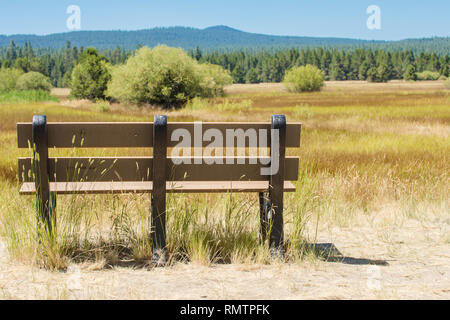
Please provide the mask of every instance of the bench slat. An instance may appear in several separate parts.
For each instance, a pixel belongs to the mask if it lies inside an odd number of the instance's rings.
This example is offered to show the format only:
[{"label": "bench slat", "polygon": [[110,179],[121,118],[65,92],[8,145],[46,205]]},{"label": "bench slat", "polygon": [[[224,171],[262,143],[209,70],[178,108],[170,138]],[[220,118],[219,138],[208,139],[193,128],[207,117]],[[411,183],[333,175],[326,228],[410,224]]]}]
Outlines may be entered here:
[{"label": "bench slat", "polygon": [[[120,181],[151,181],[153,157],[99,157],[85,158],[49,158],[49,174],[51,182],[68,182],[97,181],[101,182]],[[173,159],[187,159],[179,156],[179,158],[168,158],[166,163],[167,181],[262,181],[269,180],[269,176],[262,176],[260,170],[264,167],[257,158],[257,164],[250,164],[251,157],[232,157],[234,164],[226,164],[228,157],[212,157],[204,158],[202,164],[195,164],[195,157],[190,158],[191,164],[174,165]],[[19,182],[33,182],[31,171],[32,158],[18,158]],[[285,157],[285,180],[294,181],[298,180],[299,157]],[[207,164],[206,161],[221,158],[224,164]],[[245,164],[237,164],[238,159],[243,159]]]},{"label": "bench slat", "polygon": [[[147,123],[115,122],[111,123],[99,122],[93,123],[47,123],[48,131],[48,148],[67,148],[77,147],[90,148],[98,148],[121,147],[133,148],[140,147],[153,147],[153,123]],[[252,128],[257,130],[262,129],[270,130],[270,123],[254,123],[244,122],[240,123],[224,122],[204,122],[202,126],[203,131],[213,128],[220,131],[225,139],[227,129],[241,129],[245,130]],[[287,123],[286,142],[286,147],[300,147],[301,123]],[[17,123],[18,148],[28,148],[31,137],[32,123]],[[194,123],[182,122],[173,122],[168,124],[168,138],[167,147],[173,147],[177,145],[179,141],[171,141],[172,132],[177,129],[187,129],[191,135],[192,141],[194,141]],[[270,147],[270,131],[267,138],[267,146]],[[211,142],[203,142],[203,147],[205,147]]]},{"label": "bench slat", "polygon": [[[110,194],[133,193],[152,193],[153,183],[148,181],[146,182],[55,182],[50,182],[50,192],[58,194]],[[181,182],[167,182],[167,191],[177,193],[199,193],[248,192],[263,192],[268,190],[270,184],[266,181],[217,181],[213,182],[207,181],[192,182],[186,181]],[[20,195],[31,195],[35,194],[35,187],[34,183],[24,183],[20,190]],[[284,182],[284,192],[294,192],[296,188],[294,184],[288,180]]]}]

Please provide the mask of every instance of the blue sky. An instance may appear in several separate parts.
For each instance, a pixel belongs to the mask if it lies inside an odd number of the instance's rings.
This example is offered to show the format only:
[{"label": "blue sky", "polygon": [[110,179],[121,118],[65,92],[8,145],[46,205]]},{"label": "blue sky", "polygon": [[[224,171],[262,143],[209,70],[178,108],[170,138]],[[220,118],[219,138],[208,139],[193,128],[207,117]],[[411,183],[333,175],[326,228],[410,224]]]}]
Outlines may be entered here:
[{"label": "blue sky", "polygon": [[[68,5],[78,5],[81,10],[81,30],[133,30],[151,28],[161,26],[188,26],[200,28],[216,25],[225,25],[250,32],[283,35],[361,38],[365,39],[388,40],[437,36],[450,36],[450,0],[409,1],[403,0],[318,0],[314,1],[294,0],[224,0],[220,1],[208,0],[145,0],[44,0],[40,1],[2,0],[0,6],[0,34],[43,34],[67,32],[66,21],[69,16],[66,12]],[[369,30],[365,24],[369,16],[365,9],[370,5],[378,5],[381,10],[381,30]]]}]

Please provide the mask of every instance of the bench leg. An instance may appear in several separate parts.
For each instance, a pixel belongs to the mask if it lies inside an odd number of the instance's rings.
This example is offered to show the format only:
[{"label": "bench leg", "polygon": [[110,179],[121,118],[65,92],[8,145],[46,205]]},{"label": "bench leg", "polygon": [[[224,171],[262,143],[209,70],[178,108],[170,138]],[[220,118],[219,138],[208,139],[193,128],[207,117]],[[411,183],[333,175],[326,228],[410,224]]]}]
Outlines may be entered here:
[{"label": "bench leg", "polygon": [[49,214],[50,222],[49,220],[53,234],[56,234],[56,229],[57,217],[56,213],[57,199],[56,193],[51,193],[50,200],[51,200],[50,215]]},{"label": "bench leg", "polygon": [[152,229],[153,263],[157,266],[162,266],[166,264],[166,170],[167,148],[167,117],[154,115],[153,138],[153,166],[152,170],[153,176],[153,188],[151,201],[152,211],[151,225]]},{"label": "bench leg", "polygon": [[37,192],[36,197],[36,203],[37,225],[37,230],[39,239],[46,235],[51,238],[56,234],[56,196],[52,194],[51,196],[45,192]]},{"label": "bench leg", "polygon": [[283,221],[283,206],[279,207],[279,203],[272,192],[272,197],[278,205],[273,203],[271,200],[266,198],[264,192],[259,193],[260,215],[260,223],[261,227],[260,231],[261,237],[261,242],[264,243],[266,242],[268,234],[270,236],[269,241],[269,245],[272,251],[272,254],[281,258],[285,257],[284,256],[284,250],[283,246],[284,242]]},{"label": "bench leg", "polygon": [[[284,115],[272,115],[271,134],[271,168],[274,172],[271,172],[269,187],[270,212],[269,214],[270,242],[271,251],[281,258],[284,258],[284,242],[283,219],[283,205],[284,185],[285,163],[286,129],[286,119]],[[278,167],[274,165],[278,159]]]},{"label": "bench leg", "polygon": [[151,203],[152,210],[151,215],[152,236],[153,254],[153,261],[157,266],[166,264],[166,254],[165,250],[166,246],[166,203],[165,194],[163,198],[159,195],[152,194]]},{"label": "bench leg", "polygon": [[50,195],[50,189],[48,167],[48,138],[46,116],[42,115],[37,115],[33,117],[32,128],[33,160],[33,171],[35,180],[36,198],[37,223],[38,235],[39,239],[46,234],[52,236],[54,232],[54,227],[56,224],[55,213],[54,209],[56,205],[52,200],[57,198]]},{"label": "bench leg", "polygon": [[268,202],[264,192],[260,192],[259,195],[260,220],[260,235],[261,243],[265,243],[267,239],[267,235],[269,227],[268,218],[268,210],[270,206],[269,202]]},{"label": "bench leg", "polygon": [[285,257],[284,256],[284,248],[283,211],[283,193],[275,195],[272,193],[269,206],[268,221],[270,233],[270,246],[273,253],[281,258]]}]

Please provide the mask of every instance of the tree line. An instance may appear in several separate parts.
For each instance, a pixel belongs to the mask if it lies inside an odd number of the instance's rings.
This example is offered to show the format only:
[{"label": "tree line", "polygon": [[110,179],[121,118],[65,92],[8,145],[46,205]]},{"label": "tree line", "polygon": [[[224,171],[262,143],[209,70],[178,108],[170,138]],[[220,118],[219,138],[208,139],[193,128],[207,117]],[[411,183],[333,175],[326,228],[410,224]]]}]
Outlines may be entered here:
[{"label": "tree line", "polygon": [[[78,63],[86,49],[82,47],[71,46],[71,42],[66,42],[65,48],[61,49],[42,48],[36,49],[32,47],[30,43],[26,43],[22,46],[17,46],[12,40],[10,44],[7,48],[0,48],[0,67],[7,68],[13,68],[20,69],[25,72],[38,72],[50,78],[51,82],[54,87],[69,87],[71,77],[73,70]],[[118,48],[112,49],[104,49],[101,53],[109,62],[115,65],[124,63],[133,52]]]},{"label": "tree line", "polygon": [[[431,79],[449,77],[450,54],[443,54],[424,52],[415,53],[412,49],[393,51],[383,49],[363,48],[350,49],[320,48],[265,50],[244,50],[224,51],[220,50],[203,52],[198,48],[188,51],[189,56],[202,63],[218,64],[230,72],[235,83],[281,82],[287,70],[299,66],[312,65],[323,71],[325,80],[363,80],[381,82],[397,79],[415,80],[422,73],[427,72],[431,74]],[[50,78],[52,85],[56,87],[69,87],[72,73],[85,49],[72,46],[69,41],[63,49],[35,49],[28,43],[18,47],[12,40],[8,47],[0,48],[0,67],[21,69],[25,72],[39,72]],[[123,64],[135,51],[117,47],[113,49],[104,49],[98,51],[110,64],[115,65]]]},{"label": "tree line", "polygon": [[310,49],[287,49],[274,52],[258,51],[213,52],[203,53],[198,47],[194,50],[190,50],[189,54],[201,62],[206,62],[220,65],[231,72],[234,83],[281,82],[287,70],[299,66],[312,65],[323,71],[325,80],[365,80],[377,82],[383,82],[395,79],[415,80],[417,75],[424,72],[436,73],[436,77],[449,77],[450,54],[443,55],[421,52],[416,54],[411,50],[405,50],[390,52],[383,49],[368,49],[362,48],[351,50],[345,50],[318,48]]}]

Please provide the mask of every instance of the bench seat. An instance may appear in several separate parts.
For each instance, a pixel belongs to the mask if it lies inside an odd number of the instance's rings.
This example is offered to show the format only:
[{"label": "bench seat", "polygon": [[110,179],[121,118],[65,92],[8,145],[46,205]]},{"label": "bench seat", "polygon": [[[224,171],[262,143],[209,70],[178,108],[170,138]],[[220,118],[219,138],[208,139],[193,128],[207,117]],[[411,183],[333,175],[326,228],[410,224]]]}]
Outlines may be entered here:
[{"label": "bench seat", "polygon": [[[134,193],[151,193],[153,188],[153,182],[130,182],[50,182],[50,192],[58,194],[111,194]],[[178,181],[166,182],[168,192],[181,193],[212,193],[235,192],[263,192],[269,190],[269,181]],[[20,194],[25,195],[31,195],[35,194],[35,182],[23,183],[20,190]],[[289,181],[284,181],[284,192],[295,192],[296,188],[294,184]]]}]

